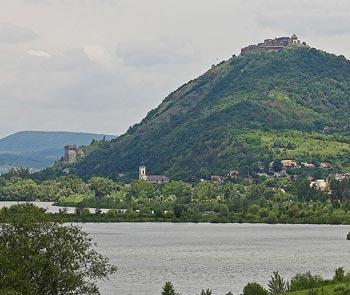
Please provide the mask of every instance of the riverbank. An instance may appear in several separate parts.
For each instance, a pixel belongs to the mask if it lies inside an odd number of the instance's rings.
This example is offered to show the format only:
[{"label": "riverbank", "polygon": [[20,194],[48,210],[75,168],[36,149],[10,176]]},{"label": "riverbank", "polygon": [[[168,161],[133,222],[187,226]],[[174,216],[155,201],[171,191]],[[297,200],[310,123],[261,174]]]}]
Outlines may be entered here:
[{"label": "riverbank", "polygon": [[156,212],[127,209],[109,209],[91,208],[69,207],[56,206],[51,202],[0,202],[0,219],[4,221],[8,218],[12,218],[11,213],[8,208],[25,207],[30,204],[36,207],[40,212],[45,213],[45,219],[62,222],[95,222],[110,223],[131,222],[140,223],[144,222],[177,223],[233,223],[238,224],[242,223],[255,224],[311,224],[350,225],[350,214],[341,210],[334,210],[329,214],[320,214],[317,212],[313,214],[298,216],[274,215],[262,216],[254,215],[248,212],[236,213],[231,213],[225,216],[215,212],[197,213],[187,212],[187,214],[181,214],[179,218],[171,212]]}]

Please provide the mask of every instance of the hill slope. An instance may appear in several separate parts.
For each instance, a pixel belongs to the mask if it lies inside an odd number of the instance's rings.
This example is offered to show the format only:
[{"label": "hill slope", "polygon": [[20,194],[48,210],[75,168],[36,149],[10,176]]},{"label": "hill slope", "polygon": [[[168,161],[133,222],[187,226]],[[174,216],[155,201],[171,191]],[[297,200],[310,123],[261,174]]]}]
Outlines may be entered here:
[{"label": "hill slope", "polygon": [[[63,147],[67,144],[85,145],[90,144],[93,139],[101,140],[104,135],[100,134],[65,132],[53,132],[31,131],[23,131],[8,136],[4,138],[0,139],[0,170],[5,170],[11,167],[23,166],[35,169],[40,169],[52,165],[57,159],[63,155]],[[113,136],[105,136],[109,140],[116,137]]]},{"label": "hill slope", "polygon": [[[136,176],[138,165],[142,156],[151,173],[161,173],[177,179],[186,179],[206,177],[215,174],[223,175],[232,169],[239,169],[243,175],[257,170],[259,166],[266,166],[271,160],[282,157],[283,146],[276,149],[274,145],[276,141],[294,144],[294,138],[298,144],[297,150],[293,156],[300,160],[316,161],[331,160],[342,169],[347,169],[350,165],[349,153],[350,93],[350,62],[343,57],[338,57],[315,49],[305,48],[292,48],[277,52],[264,52],[235,57],[216,66],[198,78],[188,83],[169,95],[157,108],[149,112],[142,122],[130,128],[126,133],[110,143],[98,147],[84,159],[71,168],[72,172],[84,177],[99,175],[115,177],[116,173],[125,173],[131,176]],[[323,130],[332,131],[332,135],[321,134]],[[284,152],[288,153],[288,149],[284,147]],[[304,141],[309,144],[304,147]]]}]

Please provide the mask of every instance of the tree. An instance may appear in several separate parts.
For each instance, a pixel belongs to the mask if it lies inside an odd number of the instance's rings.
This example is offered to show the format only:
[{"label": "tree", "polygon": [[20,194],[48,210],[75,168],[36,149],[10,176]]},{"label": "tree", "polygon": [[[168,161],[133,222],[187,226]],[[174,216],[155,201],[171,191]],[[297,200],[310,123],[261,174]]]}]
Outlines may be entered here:
[{"label": "tree", "polygon": [[101,198],[105,197],[109,195],[116,189],[116,185],[114,181],[110,179],[101,177],[92,177],[89,181],[89,188],[93,191],[94,191],[97,198]]},{"label": "tree", "polygon": [[309,272],[305,273],[301,273],[296,275],[292,278],[290,282],[289,291],[293,292],[301,290],[316,288],[322,285],[323,281],[322,277],[321,277],[317,275],[313,275]]},{"label": "tree", "polygon": [[340,267],[336,269],[335,272],[333,279],[334,281],[338,282],[342,282],[344,279],[345,275],[345,271],[343,267]]},{"label": "tree", "polygon": [[243,295],[268,295],[268,293],[260,284],[256,283],[249,283],[244,287],[243,291]]},{"label": "tree", "polygon": [[270,281],[268,282],[268,286],[269,294],[272,295],[278,295],[283,294],[286,290],[287,288],[286,283],[277,271],[277,272],[273,272],[273,274],[271,277]]},{"label": "tree", "polygon": [[73,225],[67,226],[52,222],[43,222],[39,221],[25,222],[21,221],[14,223],[0,224],[0,294],[15,294],[40,295],[55,294],[59,295],[68,294],[100,294],[96,282],[107,277],[116,271],[116,267],[110,264],[107,258],[97,253],[92,247],[92,242],[88,235],[78,227]]},{"label": "tree", "polygon": [[273,161],[272,166],[272,168],[274,172],[278,172],[282,171],[283,166],[281,162],[282,161]]},{"label": "tree", "polygon": [[164,286],[163,287],[161,295],[179,295],[179,293],[176,293],[173,285],[171,282],[166,282]]},{"label": "tree", "polygon": [[208,289],[206,290],[202,290],[200,294],[201,295],[213,295],[212,290]]}]

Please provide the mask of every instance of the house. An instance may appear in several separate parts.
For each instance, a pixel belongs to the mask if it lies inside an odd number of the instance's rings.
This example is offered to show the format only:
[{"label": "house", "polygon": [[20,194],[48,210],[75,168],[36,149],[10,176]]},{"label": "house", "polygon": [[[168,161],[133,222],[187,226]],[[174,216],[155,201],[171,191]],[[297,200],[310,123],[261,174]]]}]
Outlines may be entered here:
[{"label": "house", "polygon": [[282,160],[281,162],[284,169],[297,168],[298,166],[296,161],[294,160]]},{"label": "house", "polygon": [[329,169],[333,167],[333,165],[331,163],[327,162],[321,162],[319,167],[322,169]]},{"label": "house", "polygon": [[328,177],[328,179],[335,179],[337,181],[341,181],[348,177],[350,175],[346,174],[337,173],[333,174],[330,174]]},{"label": "house", "polygon": [[214,175],[215,176],[211,176],[211,181],[212,183],[216,183],[218,184],[222,182],[223,181],[223,177],[222,176],[218,176]]},{"label": "house", "polygon": [[323,179],[318,179],[314,181],[313,180],[310,184],[310,187],[313,187],[321,191],[327,191],[329,190],[329,186],[327,181]]},{"label": "house", "polygon": [[163,175],[147,175],[146,172],[146,166],[144,165],[140,165],[139,168],[139,179],[142,180],[148,181],[148,182],[156,184],[160,184],[165,183],[169,181],[169,178]]},{"label": "house", "polygon": [[227,177],[230,179],[237,179],[239,175],[239,171],[237,170],[232,170],[228,172]]}]

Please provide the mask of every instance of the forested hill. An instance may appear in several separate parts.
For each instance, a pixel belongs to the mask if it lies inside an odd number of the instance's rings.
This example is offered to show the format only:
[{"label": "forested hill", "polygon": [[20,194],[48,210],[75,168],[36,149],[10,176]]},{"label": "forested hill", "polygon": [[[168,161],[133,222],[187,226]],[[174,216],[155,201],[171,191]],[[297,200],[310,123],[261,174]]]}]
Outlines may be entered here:
[{"label": "forested hill", "polygon": [[[237,169],[243,174],[248,174],[268,165],[271,160],[292,157],[301,161],[331,161],[342,169],[348,169],[350,165],[349,147],[350,115],[350,63],[345,57],[332,55],[320,50],[306,48],[289,48],[279,52],[266,52],[246,54],[242,56],[236,56],[215,66],[200,77],[184,85],[170,95],[155,109],[149,112],[143,120],[129,129],[126,133],[110,143],[98,146],[84,159],[71,168],[71,172],[84,177],[95,175],[103,175],[115,178],[118,173],[135,176],[142,156],[150,173],[166,175],[176,179],[190,179],[207,178],[211,175],[225,175],[229,170]],[[59,173],[59,167],[46,171],[47,175]]]}]

